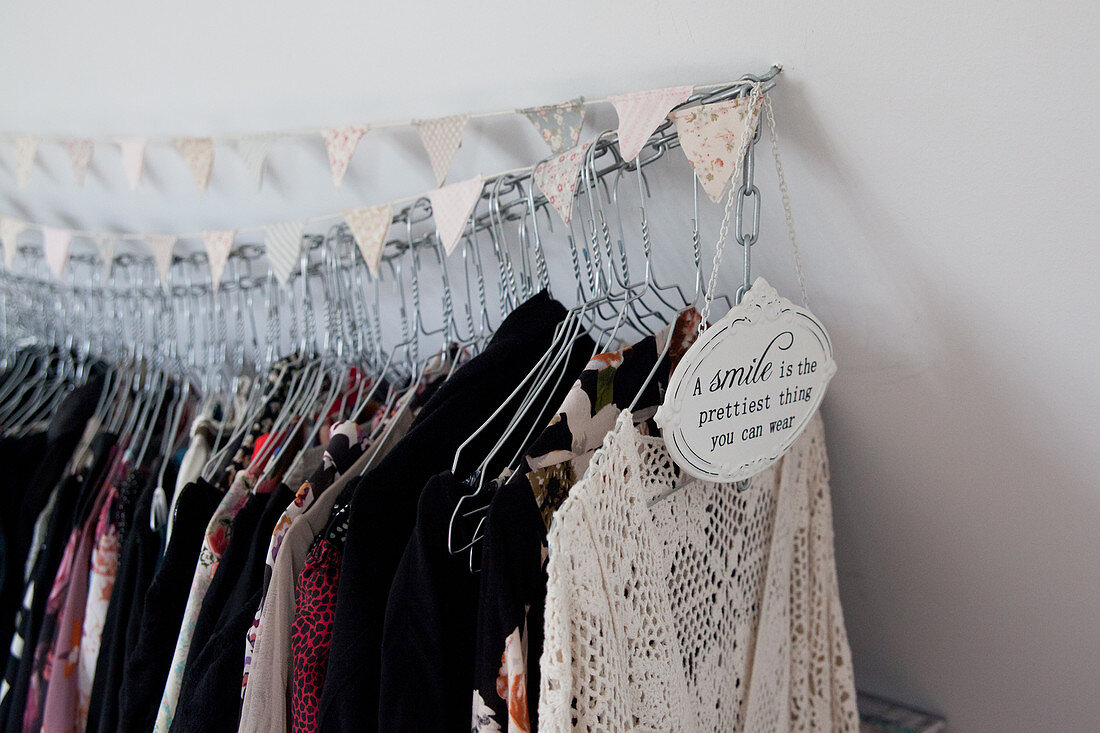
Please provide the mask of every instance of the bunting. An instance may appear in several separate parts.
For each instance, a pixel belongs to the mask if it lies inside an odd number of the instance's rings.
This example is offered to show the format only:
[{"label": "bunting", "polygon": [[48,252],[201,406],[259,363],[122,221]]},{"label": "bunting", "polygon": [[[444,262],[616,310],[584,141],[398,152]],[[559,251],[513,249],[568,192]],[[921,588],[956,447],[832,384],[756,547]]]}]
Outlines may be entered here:
[{"label": "bunting", "polygon": [[688,99],[693,91],[693,86],[679,86],[660,89],[643,91],[609,97],[609,100],[615,108],[619,119],[618,137],[621,155],[626,160],[631,160],[638,156],[649,137],[666,117],[672,108]]},{"label": "bunting", "polygon": [[343,210],[343,215],[353,235],[364,260],[373,276],[378,278],[382,252],[392,220],[392,203]]},{"label": "bunting", "polygon": [[104,268],[105,276],[110,279],[112,273],[117,242],[114,237],[108,234],[100,234],[95,237],[95,243],[99,257]]},{"label": "bunting", "polygon": [[712,201],[719,202],[728,183],[737,173],[742,162],[738,157],[742,140],[754,134],[759,118],[759,102],[750,110],[750,98],[745,98],[674,111],[671,116],[675,123],[680,144],[705,192]]},{"label": "bunting", "polygon": [[583,96],[567,102],[518,110],[517,112],[526,116],[555,155],[562,153],[578,144],[585,113]]},{"label": "bunting", "polygon": [[304,222],[300,221],[292,221],[266,226],[264,243],[267,256],[272,272],[281,286],[286,284],[297,263],[301,250],[301,240]]},{"label": "bunting", "polygon": [[322,131],[322,136],[325,142],[331,170],[335,186],[340,187],[351,158],[360,140],[368,131],[370,126],[366,123],[357,125],[350,125],[334,128],[328,128]]},{"label": "bunting", "polygon": [[437,186],[442,186],[445,180],[454,156],[461,143],[462,134],[470,115],[463,114],[427,120],[414,120],[413,124],[417,128],[422,142],[429,156]]},{"label": "bunting", "polygon": [[94,141],[89,138],[70,138],[64,140],[62,144],[66,149],[69,156],[75,182],[79,186],[83,186],[86,174],[94,153]]},{"label": "bunting", "polygon": [[71,246],[72,236],[71,230],[48,227],[43,227],[43,246],[48,267],[55,277],[61,279],[68,263]]},{"label": "bunting", "polygon": [[451,254],[464,232],[467,220],[479,198],[483,187],[483,177],[479,174],[477,177],[436,189],[428,193],[438,234],[447,255]]},{"label": "bunting", "polygon": [[16,175],[18,187],[22,189],[26,186],[32,173],[40,142],[39,137],[23,135],[15,137],[12,141],[16,156]]},{"label": "bunting", "polygon": [[135,190],[141,181],[144,161],[145,148],[147,143],[146,138],[124,138],[116,141],[120,148],[124,171],[131,190]]},{"label": "bunting", "polygon": [[189,169],[199,194],[205,193],[209,183],[214,157],[214,144],[212,138],[187,138],[175,140],[174,144],[186,163]]},{"label": "bunting", "polygon": [[236,230],[224,230],[222,231],[203,231],[202,236],[208,257],[211,274],[212,283],[215,290],[219,288],[220,283],[236,234]]},{"label": "bunting", "polygon": [[26,227],[26,223],[20,220],[8,217],[0,217],[0,241],[3,247],[4,261],[5,265],[8,269],[12,269],[17,251],[17,241],[19,236]]},{"label": "bunting", "polygon": [[177,236],[169,234],[150,234],[145,236],[152,249],[158,277],[164,290],[169,291],[168,274],[172,263],[174,246],[178,240]]},{"label": "bunting", "polygon": [[239,139],[237,143],[237,149],[256,185],[257,190],[261,190],[262,186],[267,157],[271,147],[278,137],[276,133],[268,133],[247,136]]},{"label": "bunting", "polygon": [[534,182],[546,197],[548,201],[560,215],[564,223],[569,225],[579,172],[587,153],[595,138],[594,138],[557,156],[544,161],[535,168],[532,178]]}]

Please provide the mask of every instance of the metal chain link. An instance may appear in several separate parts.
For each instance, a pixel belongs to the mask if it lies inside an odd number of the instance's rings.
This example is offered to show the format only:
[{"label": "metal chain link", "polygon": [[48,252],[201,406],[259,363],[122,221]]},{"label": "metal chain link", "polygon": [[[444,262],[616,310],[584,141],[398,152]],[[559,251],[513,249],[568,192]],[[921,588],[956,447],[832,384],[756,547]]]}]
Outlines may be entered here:
[{"label": "metal chain link", "polygon": [[771,145],[786,223],[790,243],[792,248],[797,277],[801,291],[803,305],[809,310],[808,298],[801,258],[793,216],[791,201],[782,165],[773,109],[770,97],[765,96],[763,104],[769,128]]},{"label": "metal chain link", "polygon": [[[712,303],[717,285],[718,273],[728,234],[731,214],[734,210],[735,198],[744,196],[743,191],[748,190],[756,191],[754,184],[750,189],[745,187],[744,176],[749,173],[747,164],[742,171],[743,178],[742,187],[731,188],[727,197],[709,279],[705,294],[699,327],[700,333],[706,329]],[[762,93],[762,84],[756,83],[752,88],[749,98],[749,108],[753,119],[749,126],[754,128],[754,134],[743,134],[735,160],[742,164],[745,160],[751,143],[755,135],[755,127],[752,123],[759,114],[759,103]],[[759,223],[754,221],[754,233],[749,235],[752,242],[758,234]],[[740,230],[736,235],[742,243],[749,241]],[[758,219],[759,197],[754,208],[754,219]],[[750,244],[746,244],[746,257],[748,257]]]}]

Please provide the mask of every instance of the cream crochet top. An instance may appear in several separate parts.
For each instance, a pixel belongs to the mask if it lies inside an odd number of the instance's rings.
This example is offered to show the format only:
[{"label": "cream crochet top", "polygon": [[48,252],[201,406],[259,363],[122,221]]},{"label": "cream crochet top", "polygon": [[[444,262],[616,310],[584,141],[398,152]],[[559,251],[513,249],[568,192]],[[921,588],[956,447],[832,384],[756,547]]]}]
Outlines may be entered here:
[{"label": "cream crochet top", "polygon": [[665,493],[680,481],[661,439],[641,435],[624,410],[588,470],[555,515],[549,535],[548,585],[538,722],[542,731],[858,731],[851,659],[838,594],[834,555],[827,459],[821,417],[816,415],[805,432],[776,465],[754,477],[750,488],[739,494],[733,486],[689,480],[670,496],[649,507],[649,500]]}]

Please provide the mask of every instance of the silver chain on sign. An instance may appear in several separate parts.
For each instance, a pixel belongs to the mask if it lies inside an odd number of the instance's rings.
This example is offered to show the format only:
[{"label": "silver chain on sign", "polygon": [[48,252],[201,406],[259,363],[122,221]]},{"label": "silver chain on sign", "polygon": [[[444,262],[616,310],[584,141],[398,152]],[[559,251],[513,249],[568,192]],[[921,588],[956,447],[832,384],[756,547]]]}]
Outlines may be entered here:
[{"label": "silver chain on sign", "polygon": [[[745,281],[738,289],[737,298],[738,303],[749,283],[750,271],[750,249],[758,240],[760,219],[760,193],[754,182],[755,156],[751,143],[759,133],[759,128],[754,123],[761,106],[764,108],[785,218],[803,303],[808,309],[808,298],[788,187],[785,178],[780,155],[773,108],[770,97],[763,95],[761,84],[755,84],[750,92],[749,107],[753,120],[743,134],[736,159],[742,162],[742,180],[739,186],[731,187],[726,201],[710,275],[706,290],[699,328],[701,333],[707,326],[711,306],[717,285],[719,269],[729,231],[731,214],[735,214],[735,239],[744,248],[745,264]],[[744,206],[749,198],[753,199],[748,231],[745,227]]]}]

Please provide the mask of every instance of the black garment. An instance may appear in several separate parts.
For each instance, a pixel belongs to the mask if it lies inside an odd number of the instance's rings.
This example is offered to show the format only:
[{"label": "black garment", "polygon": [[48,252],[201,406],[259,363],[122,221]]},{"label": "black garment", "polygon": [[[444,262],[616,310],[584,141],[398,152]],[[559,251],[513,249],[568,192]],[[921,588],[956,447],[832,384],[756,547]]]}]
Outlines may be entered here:
[{"label": "black garment", "polygon": [[222,498],[222,493],[202,479],[185,486],[177,503],[171,539],[161,563],[145,596],[137,642],[132,649],[127,651],[122,685],[120,689],[118,732],[148,731],[153,728],[169,671],[174,650],[207,524]]},{"label": "black garment", "polygon": [[[197,659],[218,627],[218,622],[244,571],[257,529],[271,498],[271,493],[250,494],[232,521],[230,536],[224,552],[217,565],[217,569],[204,596],[194,629],[181,683],[180,700],[184,694],[184,684]],[[241,637],[242,655],[244,641]]]},{"label": "black garment", "polygon": [[[478,578],[470,572],[467,553],[449,554],[446,537],[453,510],[461,497],[474,489],[447,472],[432,478],[421,492],[415,529],[396,572],[389,595],[383,635],[379,705],[379,731],[455,731],[468,729],[471,717],[472,664],[477,613]],[[456,536],[471,537],[478,519],[459,517]],[[492,494],[485,490],[478,498],[482,507]],[[478,506],[469,500],[462,507],[464,513]]]},{"label": "black garment", "polygon": [[[24,586],[24,567],[31,541],[35,521],[41,508],[32,514],[24,514],[21,508],[30,493],[36,491],[35,479],[48,449],[47,433],[39,432],[22,437],[0,439],[0,459],[4,467],[4,477],[0,497],[6,509],[0,513],[0,638],[10,639],[15,629],[15,618]],[[56,488],[51,484],[42,505],[48,500],[48,492]]]},{"label": "black garment", "polygon": [[[234,523],[234,532],[215,576],[240,570],[236,577],[224,576],[230,588],[212,633],[201,649],[191,648],[171,728],[172,731],[225,731],[229,733],[238,729],[241,703],[241,681],[244,662],[245,636],[259,606],[268,547],[275,525],[294,497],[294,492],[281,483],[271,494],[263,497],[266,506],[255,528],[248,537],[241,534],[240,513]],[[227,566],[234,541],[239,537],[248,541],[248,554],[242,567]]]},{"label": "black garment", "polygon": [[[493,718],[504,730],[511,713],[526,714],[530,732],[538,731],[537,704],[540,687],[539,660],[543,649],[544,619],[547,579],[545,565],[548,522],[579,476],[572,469],[536,463],[545,468],[538,472],[517,471],[492,497],[482,537],[474,663],[475,691],[481,704],[481,715],[487,717],[490,710]],[[603,410],[629,406],[637,397],[634,412],[635,420],[647,420],[661,400],[672,361],[667,354],[652,379],[647,382],[659,355],[655,337],[649,336],[623,353],[621,364],[585,370],[575,384],[587,395],[591,417]],[[593,434],[589,426],[569,424],[569,415],[563,413],[540,433],[525,454],[533,459],[572,453],[580,443],[571,430],[583,430],[587,449],[603,439]],[[526,694],[511,688],[507,693],[518,710],[509,710],[508,702],[498,693],[504,657],[512,643],[526,652]],[[656,435],[656,425],[647,425],[646,432]],[[515,679],[506,679],[505,684],[517,684]]]},{"label": "black garment", "polygon": [[135,482],[144,484],[133,510],[119,526],[126,527],[125,535],[120,531],[122,545],[116,577],[105,621],[101,643],[91,694],[87,730],[114,733],[118,727],[119,691],[122,684],[127,649],[136,642],[145,595],[153,579],[160,549],[158,532],[150,528],[149,521],[152,498],[157,485],[158,467],[154,465],[151,472],[134,471],[119,494],[128,493]]},{"label": "black garment", "polygon": [[101,432],[92,439],[87,464],[77,467],[77,472],[65,478],[59,487],[58,499],[30,578],[35,588],[30,605],[21,610],[17,632],[23,640],[21,654],[9,656],[5,676],[10,689],[0,706],[0,731],[20,731],[39,638],[44,636],[53,639],[57,618],[46,616],[46,604],[70,534],[82,520],[77,514],[78,500],[89,482],[99,484],[109,465],[116,438],[113,433]]},{"label": "black garment", "polygon": [[[483,352],[455,372],[435,393],[424,409],[427,413],[372,471],[345,492],[353,493],[348,515],[349,529],[341,566],[329,661],[320,704],[320,726],[323,731],[376,729],[377,723],[384,615],[391,582],[414,526],[420,491],[430,477],[451,467],[456,451],[503,403],[549,348],[557,325],[567,311],[544,291],[521,305],[505,319]],[[505,410],[463,450],[458,472],[461,476],[471,473],[495,443],[515,411]],[[541,416],[534,413],[521,422],[487,469],[494,476],[520,448],[518,444]],[[547,387],[568,387],[574,374],[581,369],[595,346],[587,336],[580,338],[566,366],[568,377]],[[541,397],[556,404],[552,396]]]}]

